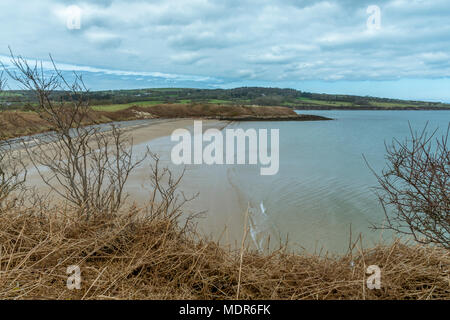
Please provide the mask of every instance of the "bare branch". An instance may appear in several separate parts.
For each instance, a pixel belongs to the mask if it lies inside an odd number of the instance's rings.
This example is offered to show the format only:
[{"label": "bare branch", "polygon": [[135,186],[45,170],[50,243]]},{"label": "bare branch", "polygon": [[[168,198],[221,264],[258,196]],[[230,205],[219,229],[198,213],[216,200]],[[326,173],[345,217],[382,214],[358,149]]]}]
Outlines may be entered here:
[{"label": "bare branch", "polygon": [[441,245],[450,248],[450,154],[447,145],[450,128],[450,122],[446,133],[440,137],[436,137],[437,129],[430,134],[427,133],[427,126],[420,132],[414,132],[410,126],[411,138],[404,141],[393,140],[392,144],[386,146],[386,159],[388,164],[381,174],[374,173],[378,181],[377,195],[385,213],[387,225],[383,227],[376,226],[376,228],[393,230],[398,233],[410,236],[418,242],[426,244],[432,243]]}]

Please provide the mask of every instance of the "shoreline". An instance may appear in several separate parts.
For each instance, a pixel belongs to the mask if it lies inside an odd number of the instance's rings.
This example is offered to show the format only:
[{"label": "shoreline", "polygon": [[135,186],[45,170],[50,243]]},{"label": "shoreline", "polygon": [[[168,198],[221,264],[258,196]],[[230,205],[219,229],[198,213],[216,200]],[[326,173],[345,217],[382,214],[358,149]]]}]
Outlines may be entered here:
[{"label": "shoreline", "polygon": [[[241,239],[243,232],[242,226],[245,218],[245,209],[240,198],[235,189],[230,185],[226,169],[212,167],[213,173],[204,178],[196,172],[202,169],[186,165],[187,169],[180,185],[180,190],[188,196],[199,192],[199,197],[186,204],[186,212],[205,212],[204,216],[198,220],[199,232],[206,237],[219,241],[223,244],[234,248],[238,247],[237,239]],[[192,131],[194,119],[181,119],[156,119],[147,123],[127,127],[123,129],[133,142],[133,153],[138,155],[148,147],[162,158],[162,163],[164,167],[168,166],[175,176],[181,173],[183,166],[176,166],[170,163],[170,152],[162,151],[159,147],[167,148],[168,139],[173,131],[180,128],[184,128]],[[131,174],[125,188],[129,196],[126,202],[127,206],[135,203],[139,206],[145,206],[149,200],[150,188],[148,184],[149,166],[145,164],[136,168]],[[40,193],[45,194],[50,190],[42,181],[41,177],[34,167],[30,163],[26,185],[30,187],[37,187]],[[203,132],[210,128],[224,129],[231,122],[208,119],[203,121]],[[56,197],[52,201],[58,202],[62,200]],[[158,145],[159,138],[165,139]],[[247,241],[249,245],[253,247],[252,241]],[[211,183],[211,179],[216,182]]]},{"label": "shoreline", "polygon": [[294,106],[289,106],[289,107],[299,111],[340,111],[338,110],[345,111],[402,111],[450,111],[450,108],[446,107],[428,107],[430,108],[422,107],[417,108],[413,107],[388,107],[390,108],[384,107],[344,107],[346,106],[340,107],[318,106],[310,106],[312,107],[306,106],[302,107]]},{"label": "shoreline", "polygon": [[[169,160],[170,155],[166,151],[168,139],[172,131],[179,128],[185,128],[192,132],[194,119],[180,119],[130,130],[128,134],[133,138],[135,150],[139,153],[139,149],[148,147],[159,155],[164,166],[168,166],[175,176],[181,174],[182,168],[187,167],[180,185],[180,191],[189,196],[198,193],[198,197],[185,204],[186,213],[204,213],[201,218],[197,220],[198,230],[203,236],[219,241],[223,245],[233,248],[237,248],[244,232],[243,228],[246,209],[243,204],[241,197],[230,183],[228,176],[228,169],[220,167],[196,167],[195,165],[175,166]],[[137,167],[130,177],[126,190],[130,195],[130,201],[144,205],[148,199],[148,192],[144,187],[148,173],[147,166]],[[231,122],[208,119],[203,121],[203,131],[213,128],[224,130]],[[247,244],[254,248],[251,239],[247,239]],[[199,170],[206,175],[200,174]]]}]

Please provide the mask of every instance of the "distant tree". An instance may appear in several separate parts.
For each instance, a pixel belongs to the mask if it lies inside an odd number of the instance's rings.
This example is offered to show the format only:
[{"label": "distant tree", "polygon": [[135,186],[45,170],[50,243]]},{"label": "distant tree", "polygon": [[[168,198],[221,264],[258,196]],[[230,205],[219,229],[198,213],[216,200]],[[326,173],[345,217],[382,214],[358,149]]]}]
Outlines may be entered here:
[{"label": "distant tree", "polygon": [[360,106],[370,106],[370,103],[368,99],[362,97],[358,97],[360,98],[355,99],[355,104],[359,105]]},{"label": "distant tree", "polygon": [[255,99],[254,98],[254,103],[258,105],[267,106],[277,106],[282,104],[283,100],[283,98],[279,96],[262,96],[264,97],[259,97]]}]

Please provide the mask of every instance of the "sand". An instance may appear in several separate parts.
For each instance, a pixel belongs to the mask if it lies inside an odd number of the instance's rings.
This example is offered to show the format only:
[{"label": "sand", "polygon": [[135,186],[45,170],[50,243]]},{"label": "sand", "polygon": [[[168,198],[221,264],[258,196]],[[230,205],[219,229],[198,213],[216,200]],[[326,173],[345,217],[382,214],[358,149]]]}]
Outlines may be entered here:
[{"label": "sand", "polygon": [[[229,168],[225,166],[186,165],[186,171],[179,189],[188,196],[199,193],[198,197],[186,205],[186,213],[194,213],[203,212],[202,218],[198,219],[198,228],[199,232],[234,248],[239,247],[243,235],[245,214],[247,206],[230,183],[227,176]],[[149,146],[151,151],[159,154],[162,164],[169,167],[176,174],[180,174],[183,166],[174,166],[169,159],[172,144],[168,139],[161,139],[154,141],[158,138],[169,136],[176,128],[185,128],[192,131],[194,119],[183,119],[181,120],[167,121],[129,130],[137,149]],[[146,204],[150,191],[147,185],[149,170],[146,166],[138,168],[131,176],[126,190],[130,195],[130,199],[140,204]],[[227,121],[203,120],[203,129],[216,128],[220,130],[227,126]]]},{"label": "sand", "polygon": [[[198,220],[198,231],[202,234],[210,237],[234,248],[240,247],[240,243],[243,235],[245,214],[247,207],[228,180],[227,173],[229,169],[225,166],[196,166],[192,165],[186,167],[186,171],[179,189],[187,195],[199,193],[198,197],[186,205],[186,214],[203,212],[202,217]],[[192,130],[194,119],[159,119],[152,120],[148,123],[126,128],[126,132],[132,137],[137,155],[147,147],[161,156],[161,165],[168,166],[176,175],[182,172],[182,166],[174,166],[170,160],[170,151],[173,144],[168,138],[175,129],[182,128]],[[126,186],[126,191],[129,195],[128,204],[135,203],[140,206],[146,205],[150,192],[149,179],[150,171],[147,165],[136,168],[130,176]],[[40,176],[34,168],[30,168],[27,180],[27,185],[37,187],[40,192],[48,193],[49,189],[42,181]],[[230,122],[213,120],[203,120],[203,131],[212,128],[223,129]]]}]

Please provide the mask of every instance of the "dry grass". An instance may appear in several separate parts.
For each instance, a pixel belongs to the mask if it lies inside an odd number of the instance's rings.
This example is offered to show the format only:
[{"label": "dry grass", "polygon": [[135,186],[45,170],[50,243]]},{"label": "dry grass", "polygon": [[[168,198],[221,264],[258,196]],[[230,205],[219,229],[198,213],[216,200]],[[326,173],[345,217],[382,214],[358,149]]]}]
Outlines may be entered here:
[{"label": "dry grass", "polygon": [[292,109],[285,107],[256,107],[232,105],[218,105],[214,104],[199,103],[195,104],[173,104],[157,105],[149,107],[144,107],[136,106],[131,109],[149,113],[155,116],[164,118],[197,117],[217,118],[250,117],[287,117],[292,116],[297,117],[297,114]]},{"label": "dry grass", "polygon": [[[0,140],[47,132],[52,130],[52,126],[44,119],[34,112],[10,111],[0,112]],[[88,118],[83,121],[83,125],[106,123],[117,121],[133,120],[137,118],[131,111],[125,111],[111,112],[91,111],[88,116]]]},{"label": "dry grass", "polygon": [[[36,210],[15,209],[0,214],[0,299],[236,299],[239,286],[239,299],[450,299],[449,276],[450,255],[448,250],[423,246],[409,246],[396,242],[389,246],[380,246],[370,250],[358,250],[357,245],[353,253],[342,257],[333,257],[288,253],[281,249],[266,255],[246,249],[241,256],[241,252],[230,251],[198,236],[190,229],[182,228],[174,219],[161,216],[143,216],[143,211],[135,209],[116,217],[98,217],[88,222],[73,213],[65,212],[41,213]],[[377,264],[382,270],[380,290],[368,290],[365,285],[367,265]],[[67,275],[66,270],[69,265],[80,265],[83,285],[80,290],[67,290],[66,285]]]}]

